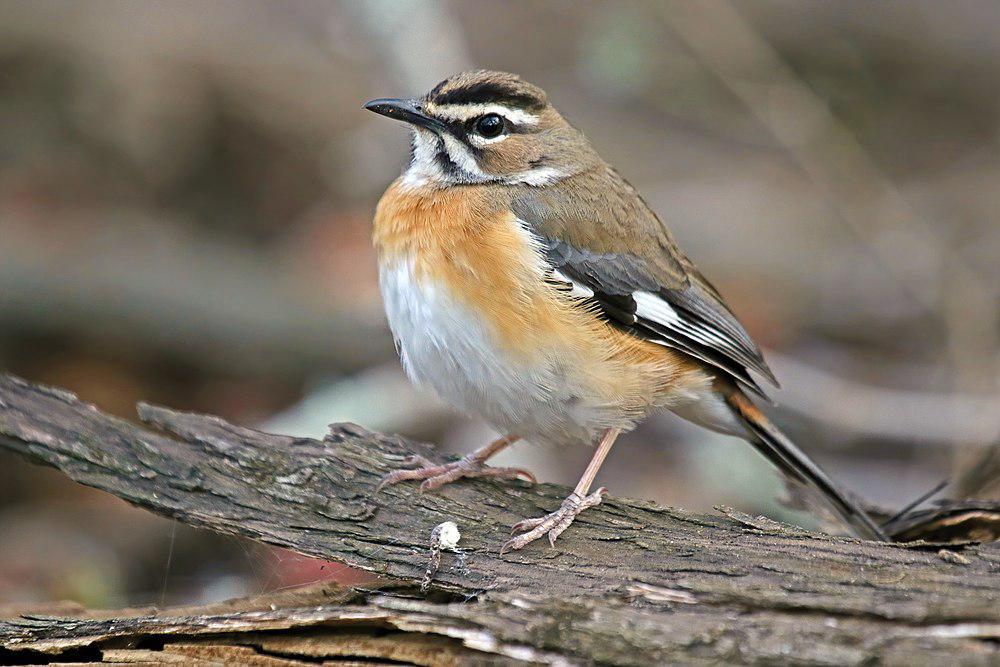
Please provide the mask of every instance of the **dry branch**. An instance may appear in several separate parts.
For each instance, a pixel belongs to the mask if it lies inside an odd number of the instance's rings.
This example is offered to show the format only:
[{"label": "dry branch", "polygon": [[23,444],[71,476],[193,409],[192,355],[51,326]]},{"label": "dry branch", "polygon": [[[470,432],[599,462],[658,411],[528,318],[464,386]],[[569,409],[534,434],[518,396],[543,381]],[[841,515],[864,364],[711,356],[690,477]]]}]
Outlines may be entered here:
[{"label": "dry branch", "polygon": [[428,447],[347,424],[335,425],[324,441],[265,434],[211,417],[140,405],[140,417],[158,432],[108,416],[66,392],[38,387],[0,375],[0,446],[61,470],[72,479],[109,492],[157,513],[220,532],[236,533],[375,572],[413,587],[425,575],[428,537],[435,524],[454,520],[462,531],[461,554],[445,554],[429,599],[451,596],[448,604],[392,594],[337,594],[331,599],[263,602],[262,611],[184,610],[105,618],[22,618],[0,625],[0,658],[33,658],[39,650],[63,659],[138,659],[114,651],[170,652],[204,658],[233,648],[269,660],[365,655],[429,665],[467,658],[579,663],[748,662],[795,660],[812,664],[853,664],[875,661],[921,664],[960,660],[979,665],[1000,660],[1000,548],[971,545],[955,559],[927,550],[815,535],[751,517],[697,515],[636,500],[614,498],[584,515],[553,549],[536,545],[500,558],[498,550],[513,522],[555,509],[567,491],[557,486],[481,481],[456,484],[437,494],[420,495],[413,486],[392,487],[375,499],[370,495],[378,479],[414,451],[428,455]]}]

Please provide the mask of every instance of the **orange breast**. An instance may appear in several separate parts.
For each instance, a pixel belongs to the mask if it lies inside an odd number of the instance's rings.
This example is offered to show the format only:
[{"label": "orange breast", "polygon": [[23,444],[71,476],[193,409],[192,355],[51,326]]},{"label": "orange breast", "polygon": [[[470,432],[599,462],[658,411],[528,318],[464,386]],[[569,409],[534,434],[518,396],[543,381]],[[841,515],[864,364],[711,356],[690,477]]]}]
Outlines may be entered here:
[{"label": "orange breast", "polygon": [[489,322],[500,343],[517,355],[530,357],[544,339],[566,333],[558,312],[553,312],[539,255],[531,245],[530,235],[523,229],[494,189],[479,186],[413,191],[396,185],[391,186],[380,202],[375,219],[374,240],[382,263],[405,259],[413,261],[415,278],[441,287]]},{"label": "orange breast", "polygon": [[514,217],[501,189],[477,186],[414,190],[400,187],[398,181],[389,188],[378,205],[373,236],[382,264],[412,260],[414,277],[442,287],[489,323],[499,344],[511,354],[512,363],[558,363],[628,409],[637,409],[665,402],[668,394],[705,381],[696,363],[668,348],[636,338],[611,326],[584,304],[547,284],[544,263],[529,234]]}]

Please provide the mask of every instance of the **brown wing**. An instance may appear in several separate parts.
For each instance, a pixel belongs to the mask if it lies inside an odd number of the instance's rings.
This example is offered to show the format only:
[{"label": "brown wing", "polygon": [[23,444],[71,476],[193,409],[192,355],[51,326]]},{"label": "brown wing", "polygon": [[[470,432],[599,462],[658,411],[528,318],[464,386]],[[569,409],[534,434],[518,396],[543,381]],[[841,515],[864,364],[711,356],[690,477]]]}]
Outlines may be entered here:
[{"label": "brown wing", "polygon": [[523,189],[512,204],[515,213],[538,240],[553,271],[553,279],[567,284],[586,296],[601,310],[610,322],[636,336],[679,349],[719,369],[742,386],[763,397],[763,392],[748,372],[752,370],[778,385],[759,349],[717,293],[677,247],[667,229],[630,186],[611,169],[563,181],[556,185],[539,189]]},{"label": "brown wing", "polygon": [[[824,472],[779,431],[739,388],[765,396],[749,372],[755,371],[777,385],[758,348],[715,290],[676,246],[667,230],[628,184],[608,168],[599,183],[592,174],[582,188],[577,178],[534,191],[525,189],[513,202],[513,210],[536,237],[551,269],[552,278],[593,303],[611,323],[638,337],[676,348],[711,365],[737,386],[721,385],[728,405],[747,429],[747,440],[793,481],[814,487],[861,537],[885,540],[885,534],[852,498],[837,487]],[[592,192],[603,194],[599,200]]]}]

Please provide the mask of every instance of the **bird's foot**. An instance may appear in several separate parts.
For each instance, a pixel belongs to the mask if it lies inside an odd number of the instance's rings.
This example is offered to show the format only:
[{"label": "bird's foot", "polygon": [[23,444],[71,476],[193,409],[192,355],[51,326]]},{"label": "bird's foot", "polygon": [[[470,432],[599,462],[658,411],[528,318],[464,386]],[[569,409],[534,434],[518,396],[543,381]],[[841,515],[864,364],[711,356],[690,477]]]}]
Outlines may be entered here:
[{"label": "bird's foot", "polygon": [[512,550],[518,550],[547,533],[550,545],[554,546],[556,540],[572,523],[577,516],[586,509],[600,504],[608,489],[602,487],[587,496],[581,496],[575,492],[565,499],[559,509],[544,517],[524,520],[515,525],[512,529],[512,533],[522,533],[513,537],[504,544],[501,549],[501,555]]},{"label": "bird's foot", "polygon": [[537,483],[535,476],[529,471],[521,468],[488,466],[471,453],[455,462],[438,465],[419,455],[408,456],[404,464],[417,467],[413,469],[395,471],[383,477],[376,489],[376,493],[386,486],[391,486],[407,480],[423,480],[420,487],[421,492],[433,490],[462,478],[475,478],[524,479],[532,483]]}]

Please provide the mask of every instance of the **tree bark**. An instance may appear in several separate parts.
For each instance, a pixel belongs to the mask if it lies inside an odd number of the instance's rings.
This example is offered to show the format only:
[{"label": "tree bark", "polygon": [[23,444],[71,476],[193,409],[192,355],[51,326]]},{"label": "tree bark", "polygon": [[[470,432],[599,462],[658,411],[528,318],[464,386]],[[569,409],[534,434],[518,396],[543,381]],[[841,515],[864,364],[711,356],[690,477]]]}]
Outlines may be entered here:
[{"label": "tree bark", "polygon": [[[526,661],[557,664],[755,663],[850,664],[995,664],[1000,661],[1000,554],[996,545],[968,546],[959,553],[818,535],[732,511],[719,516],[697,515],[639,500],[608,497],[602,505],[584,513],[551,549],[544,541],[500,557],[499,550],[514,522],[553,511],[569,491],[559,486],[467,480],[434,493],[420,494],[415,485],[400,485],[372,495],[377,481],[410,454],[431,455],[428,446],[338,423],[323,441],[269,434],[230,424],[221,419],[140,404],[139,417],[157,431],[108,416],[70,394],[0,375],[0,445],[158,514],[220,532],[238,534],[377,573],[394,582],[381,592],[319,591],[277,596],[233,607],[94,615],[75,609],[55,617],[22,616],[0,624],[0,662],[54,660],[129,661],[216,660],[278,664],[352,658],[429,664]],[[428,566],[430,531],[444,521],[454,521],[462,534],[457,553],[445,552],[427,597],[416,592]]]}]

